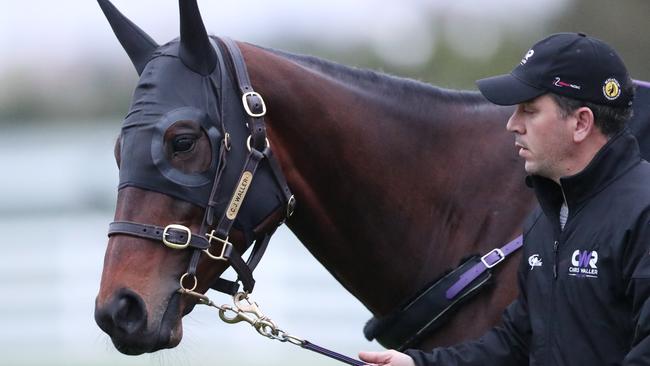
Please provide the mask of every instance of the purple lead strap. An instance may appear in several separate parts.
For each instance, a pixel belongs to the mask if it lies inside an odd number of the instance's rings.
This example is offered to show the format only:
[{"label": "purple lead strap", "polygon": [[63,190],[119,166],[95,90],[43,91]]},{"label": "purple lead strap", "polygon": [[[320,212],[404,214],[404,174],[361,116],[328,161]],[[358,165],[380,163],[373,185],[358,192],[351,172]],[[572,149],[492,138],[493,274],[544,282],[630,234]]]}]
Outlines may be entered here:
[{"label": "purple lead strap", "polygon": [[459,280],[447,290],[445,295],[448,300],[453,299],[473,281],[484,272],[502,261],[509,255],[523,246],[523,236],[521,235],[501,248],[495,248],[482,257],[480,262],[475,265],[466,272],[460,276]]}]

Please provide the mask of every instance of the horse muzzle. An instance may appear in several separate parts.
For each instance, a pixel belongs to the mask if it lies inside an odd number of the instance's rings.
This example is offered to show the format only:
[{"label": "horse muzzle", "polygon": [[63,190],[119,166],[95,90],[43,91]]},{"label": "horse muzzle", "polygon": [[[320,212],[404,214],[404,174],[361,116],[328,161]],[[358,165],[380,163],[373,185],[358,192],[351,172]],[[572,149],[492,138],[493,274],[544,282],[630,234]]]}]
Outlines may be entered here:
[{"label": "horse muzzle", "polygon": [[161,349],[172,348],[178,345],[182,337],[182,328],[180,318],[180,294],[174,294],[170,297],[163,315],[157,320],[147,311],[147,307],[141,296],[129,289],[124,288],[117,291],[108,301],[103,304],[96,303],[95,312],[95,320],[99,327],[108,334],[117,350],[126,355],[138,355],[157,351]]}]

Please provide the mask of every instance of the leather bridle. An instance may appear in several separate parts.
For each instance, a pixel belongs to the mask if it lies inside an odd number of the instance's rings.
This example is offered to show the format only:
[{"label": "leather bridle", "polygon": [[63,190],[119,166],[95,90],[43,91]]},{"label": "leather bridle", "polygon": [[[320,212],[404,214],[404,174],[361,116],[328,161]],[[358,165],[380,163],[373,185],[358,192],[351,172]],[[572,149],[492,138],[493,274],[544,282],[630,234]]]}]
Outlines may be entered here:
[{"label": "leather bridle", "polygon": [[[266,133],[264,118],[266,110],[263,98],[252,87],[242,54],[235,42],[227,38],[219,38],[226,52],[220,52],[220,47],[211,39],[212,45],[219,54],[228,54],[246,115],[245,120],[249,135],[246,141],[248,153],[236,180],[229,179],[226,167],[230,161],[231,136],[225,129],[225,119],[221,118],[222,145],[219,154],[219,167],[216,172],[199,234],[193,234],[188,227],[178,224],[170,224],[164,227],[133,222],[119,221],[110,223],[108,235],[128,235],[158,241],[172,249],[194,249],[187,272],[180,277],[178,293],[194,297],[198,303],[214,307],[219,310],[219,316],[224,322],[232,324],[244,321],[251,324],[258,333],[268,338],[295,345],[350,365],[361,366],[365,363],[287,333],[261,312],[257,304],[248,298],[255,284],[252,273],[264,253],[276,226],[264,233],[261,239],[256,239],[248,261],[244,261],[241,255],[229,240],[231,230],[261,162],[266,161],[274,181],[276,192],[268,192],[282,196],[282,206],[266,216],[261,226],[269,219],[277,216],[278,210],[282,210],[280,224],[292,215],[296,201],[289,188],[277,160],[272,153]],[[217,278],[210,288],[232,295],[234,306],[224,305],[218,306],[206,296],[194,291],[198,284],[196,270],[202,253],[212,259],[225,262],[237,272],[237,281]],[[192,286],[185,286],[184,280],[192,278]],[[222,70],[226,69],[222,57],[218,57]],[[224,181],[232,181],[236,183],[226,187]],[[240,281],[244,292],[239,291]],[[219,205],[225,207],[219,212]]]},{"label": "leather bridle", "polygon": [[[296,201],[290,190],[277,160],[273,154],[266,133],[264,117],[266,113],[266,106],[261,95],[253,90],[241,51],[235,42],[228,38],[219,38],[226,50],[222,53],[219,45],[211,39],[211,43],[217,53],[228,55],[237,83],[246,117],[245,123],[248,128],[249,135],[246,141],[248,152],[235,184],[226,188],[224,184],[231,148],[231,136],[226,129],[224,118],[221,119],[222,141],[219,156],[219,168],[214,178],[211,192],[205,211],[199,234],[195,234],[186,226],[172,223],[164,227],[126,221],[116,221],[109,224],[108,237],[116,235],[128,235],[161,242],[167,247],[180,250],[192,248],[193,252],[188,269],[179,281],[182,289],[189,291],[196,289],[198,283],[196,271],[202,253],[214,260],[225,262],[237,272],[237,280],[233,281],[219,278],[209,287],[231,295],[238,293],[241,281],[245,293],[252,293],[255,283],[252,272],[259,262],[277,225],[256,239],[248,260],[244,261],[241,254],[229,240],[231,230],[262,161],[266,161],[282,198],[283,206],[278,209],[283,211],[279,226],[292,215]],[[218,57],[223,70],[227,70],[222,57]],[[219,206],[224,202],[229,202],[219,213]],[[191,280],[191,286],[185,286],[186,280]]]}]

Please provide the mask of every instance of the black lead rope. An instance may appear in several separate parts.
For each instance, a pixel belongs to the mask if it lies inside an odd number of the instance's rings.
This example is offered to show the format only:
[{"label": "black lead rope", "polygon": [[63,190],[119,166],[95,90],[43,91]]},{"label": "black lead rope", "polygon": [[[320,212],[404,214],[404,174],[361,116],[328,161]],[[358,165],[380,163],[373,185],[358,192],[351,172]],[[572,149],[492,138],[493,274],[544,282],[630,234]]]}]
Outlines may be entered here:
[{"label": "black lead rope", "polygon": [[318,353],[325,356],[336,360],[349,365],[360,366],[368,365],[366,363],[349,357],[333,351],[327,349],[314,344],[304,339],[301,347],[308,350]]}]

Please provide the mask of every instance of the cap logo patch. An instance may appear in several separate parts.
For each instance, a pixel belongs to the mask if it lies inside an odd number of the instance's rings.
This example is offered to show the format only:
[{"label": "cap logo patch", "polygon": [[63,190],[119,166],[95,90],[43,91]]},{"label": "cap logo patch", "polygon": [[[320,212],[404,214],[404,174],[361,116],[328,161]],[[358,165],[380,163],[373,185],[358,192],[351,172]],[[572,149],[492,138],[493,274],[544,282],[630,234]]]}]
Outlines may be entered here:
[{"label": "cap logo patch", "polygon": [[520,63],[521,65],[525,65],[528,61],[534,54],[534,50],[532,49],[530,49],[525,55],[522,59]]},{"label": "cap logo patch", "polygon": [[553,84],[558,87],[562,88],[564,87],[568,87],[579,90],[581,89],[581,86],[574,84],[568,83],[563,81],[562,82],[560,77],[555,77],[554,83]]},{"label": "cap logo patch", "polygon": [[605,82],[603,86],[603,93],[605,97],[609,100],[614,100],[618,98],[621,94],[621,90],[619,82],[615,79],[614,78],[610,78],[605,81]]}]

